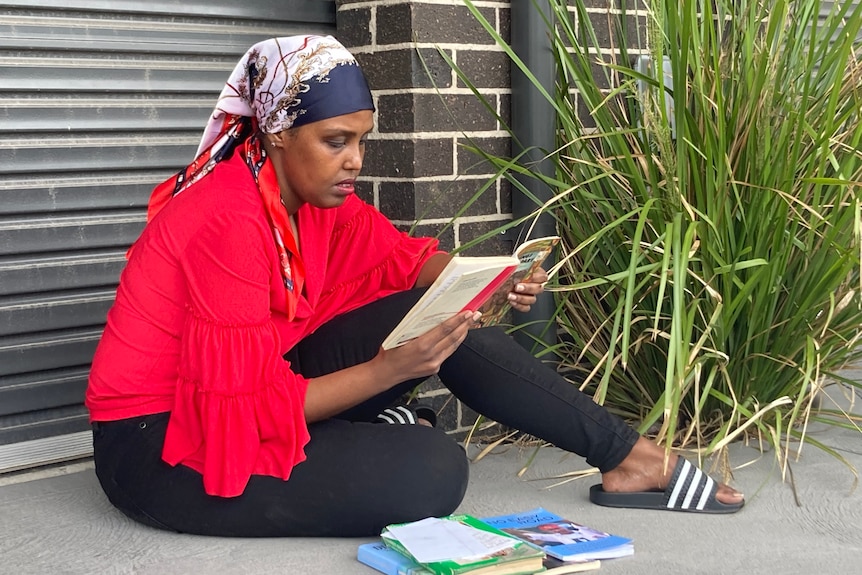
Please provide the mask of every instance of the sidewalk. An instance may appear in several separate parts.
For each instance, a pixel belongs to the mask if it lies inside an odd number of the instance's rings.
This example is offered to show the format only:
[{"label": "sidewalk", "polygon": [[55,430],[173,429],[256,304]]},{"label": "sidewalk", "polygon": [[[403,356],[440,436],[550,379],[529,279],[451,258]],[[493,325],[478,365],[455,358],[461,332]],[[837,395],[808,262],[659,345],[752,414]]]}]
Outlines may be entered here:
[{"label": "sidewalk", "polygon": [[[472,465],[470,489],[459,511],[479,516],[515,512],[541,506],[589,526],[633,538],[636,550],[632,557],[605,561],[598,573],[635,575],[674,574],[777,574],[862,573],[862,489],[851,492],[855,477],[842,463],[818,449],[806,445],[800,461],[791,464],[800,506],[796,505],[790,483],[782,483],[771,452],[762,456],[753,448],[734,444],[730,461],[736,466],[751,462],[735,471],[732,484],[748,495],[745,509],[732,516],[712,516],[665,512],[609,509],[590,504],[586,493],[597,477],[588,477],[550,488],[552,476],[586,467],[582,459],[553,448],[543,448],[523,478],[516,475],[531,453],[511,446]],[[81,462],[56,470],[0,482],[0,574],[99,574],[206,575],[211,574],[372,575],[376,572],[354,561],[357,545],[370,539],[224,539],[172,534],[137,525],[112,508],[100,490],[90,462]],[[862,436],[858,432],[821,428],[809,430],[813,436],[833,447],[862,471]]]}]

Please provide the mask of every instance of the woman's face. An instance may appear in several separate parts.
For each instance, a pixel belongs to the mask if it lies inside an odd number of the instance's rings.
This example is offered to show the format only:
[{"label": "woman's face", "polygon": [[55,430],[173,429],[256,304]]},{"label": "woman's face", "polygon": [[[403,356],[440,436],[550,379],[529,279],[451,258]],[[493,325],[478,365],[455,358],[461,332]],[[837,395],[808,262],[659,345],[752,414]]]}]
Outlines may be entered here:
[{"label": "woman's face", "polygon": [[267,135],[268,149],[277,175],[283,201],[289,213],[294,214],[303,204],[308,203],[319,208],[333,208],[342,205],[348,196],[354,193],[354,184],[363,164],[366,136],[373,127],[373,112],[368,109],[307,124],[275,134]]}]

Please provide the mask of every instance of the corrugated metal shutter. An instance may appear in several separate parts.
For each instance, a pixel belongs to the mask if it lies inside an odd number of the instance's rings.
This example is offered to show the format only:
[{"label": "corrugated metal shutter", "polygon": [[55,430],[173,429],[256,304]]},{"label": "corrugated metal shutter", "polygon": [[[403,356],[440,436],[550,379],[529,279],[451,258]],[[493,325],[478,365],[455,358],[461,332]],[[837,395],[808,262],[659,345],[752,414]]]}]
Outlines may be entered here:
[{"label": "corrugated metal shutter", "polygon": [[149,190],[192,157],[202,128],[227,75],[247,46],[267,37],[308,32],[335,33],[335,1],[246,0],[236,1],[21,0],[0,3],[0,180],[0,472],[90,453],[89,427],[82,401],[90,362],[124,262],[124,252],[142,230]]},{"label": "corrugated metal shutter", "polygon": [[[828,17],[839,9],[846,9],[845,16],[853,13],[858,6],[861,0],[822,0],[819,9],[819,17],[821,25],[826,21]],[[858,44],[862,43],[862,31],[860,31],[855,38],[856,43]]]}]

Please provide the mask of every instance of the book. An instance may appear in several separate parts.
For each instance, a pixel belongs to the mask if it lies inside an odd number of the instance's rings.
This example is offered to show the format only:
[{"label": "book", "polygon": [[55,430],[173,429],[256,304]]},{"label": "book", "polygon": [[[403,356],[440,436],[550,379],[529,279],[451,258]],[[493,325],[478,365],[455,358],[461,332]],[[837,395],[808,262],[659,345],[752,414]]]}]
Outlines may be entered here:
[{"label": "book", "polygon": [[562,239],[557,236],[549,236],[526,241],[516,248],[513,255],[518,258],[518,264],[515,270],[500,287],[495,290],[480,309],[482,316],[478,322],[481,327],[496,325],[503,320],[507,312],[512,308],[508,298],[508,293],[514,289],[515,284],[532,275],[544,262]]},{"label": "book", "polygon": [[[543,571],[544,551],[483,522],[472,516],[462,514],[388,526],[380,534],[385,545],[434,575],[529,575]],[[473,548],[455,555],[445,552],[453,548],[470,547],[471,543]]]},{"label": "book", "polygon": [[[360,544],[357,551],[357,560],[385,575],[433,575],[432,571],[427,570],[415,561],[388,547],[382,542]],[[547,555],[542,562],[544,568],[540,575],[566,575],[599,569],[601,564],[600,560],[565,562]]]},{"label": "book", "polygon": [[633,555],[634,549],[631,539],[603,532],[574,522],[541,508],[537,508],[526,512],[485,518],[481,520],[492,526],[541,548],[547,555],[563,561],[605,559],[609,559]]},{"label": "book", "polygon": [[546,556],[542,563],[545,569],[540,575],[568,575],[574,573],[579,573],[599,569],[601,565],[601,561],[597,559],[591,560],[580,560],[564,561],[550,556]]},{"label": "book", "polygon": [[514,284],[528,276],[539,267],[560,241],[559,237],[554,236],[530,240],[522,244],[509,256],[454,256],[425,293],[383,342],[382,346],[385,350],[397,347],[421,335],[462,311],[481,311],[483,315],[478,324],[484,327],[496,324],[504,317],[510,306],[507,297]]},{"label": "book", "polygon": [[431,571],[424,568],[412,559],[388,547],[382,542],[361,544],[357,551],[357,560],[366,565],[386,575],[434,575]]}]

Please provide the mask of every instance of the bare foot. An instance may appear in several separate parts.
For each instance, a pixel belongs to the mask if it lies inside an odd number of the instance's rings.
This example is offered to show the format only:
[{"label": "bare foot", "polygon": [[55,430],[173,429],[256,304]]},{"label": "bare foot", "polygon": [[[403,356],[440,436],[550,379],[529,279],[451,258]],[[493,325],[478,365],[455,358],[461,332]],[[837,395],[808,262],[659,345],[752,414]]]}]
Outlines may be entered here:
[{"label": "bare foot", "polygon": [[[673,453],[669,456],[667,468],[664,464],[665,450],[648,439],[641,437],[636,443],[629,455],[615,468],[602,475],[602,488],[607,492],[659,491],[664,490],[668,484],[679,456]],[[718,483],[716,498],[719,502],[727,504],[737,504],[744,500],[744,495],[723,483]]]}]

